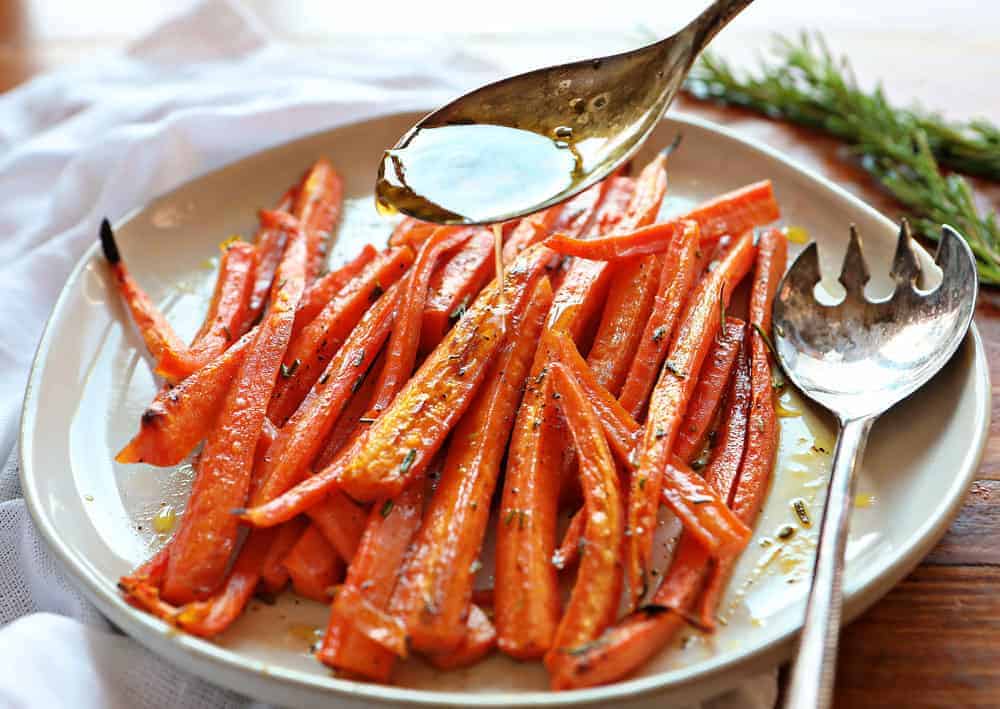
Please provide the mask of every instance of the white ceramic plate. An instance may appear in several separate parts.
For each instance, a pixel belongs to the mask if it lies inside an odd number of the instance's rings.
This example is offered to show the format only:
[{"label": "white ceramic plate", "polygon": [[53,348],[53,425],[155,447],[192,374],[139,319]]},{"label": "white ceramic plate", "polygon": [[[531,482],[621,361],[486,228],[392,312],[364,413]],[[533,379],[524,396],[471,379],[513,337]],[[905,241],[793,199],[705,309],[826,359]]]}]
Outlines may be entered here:
[{"label": "white ceramic plate", "polygon": [[[391,687],[335,679],[308,654],[313,629],[324,626],[326,609],[288,594],[271,607],[258,602],[216,643],[185,636],[123,602],[116,590],[117,578],[146,558],[164,540],[152,531],[151,520],[164,503],[182,507],[190,481],[190,466],[169,470],[113,464],[113,455],[137,429],[138,416],[156,389],[140,343],[118,298],[96,246],[84,256],[64,288],[40,344],[25,401],[21,446],[23,490],[38,528],[84,592],[120,628],[173,663],[214,682],[266,701],[297,706],[367,706],[373,703],[504,706],[615,702],[619,707],[667,696],[676,701],[719,692],[786,656],[801,617],[815,529],[802,529],[788,544],[763,547],[759,541],[793,519],[789,500],[801,495],[817,519],[830,456],[810,448],[832,449],[832,432],[825,416],[786,397],[787,406],[803,408],[803,416],[783,419],[780,459],[771,496],[723,605],[730,622],[712,639],[689,633],[633,679],[607,687],[557,694],[546,691],[546,676],[537,664],[519,664],[498,655],[469,670],[441,674],[415,660],[403,665]],[[232,233],[251,234],[257,207],[269,206],[318,155],[330,156],[346,180],[347,210],[332,260],[336,264],[366,241],[383,244],[390,228],[375,214],[370,196],[376,166],[383,150],[420,116],[411,114],[388,116],[314,135],[248,158],[186,184],[127,217],[117,226],[121,248],[134,274],[186,336],[196,329],[211,288],[216,243]],[[846,617],[851,619],[886,592],[924,556],[946,528],[978,466],[987,435],[990,389],[984,352],[975,328],[953,361],[930,385],[877,423],[865,458],[851,535],[846,581]],[[886,274],[897,232],[890,221],[834,185],[800,169],[768,150],[693,118],[672,117],[660,124],[637,161],[640,166],[681,131],[684,145],[670,159],[670,188],[664,210],[676,213],[692,203],[755,180],[772,178],[787,224],[802,226],[819,242],[825,267],[835,269],[845,246],[848,223],[859,226],[874,274]]]}]

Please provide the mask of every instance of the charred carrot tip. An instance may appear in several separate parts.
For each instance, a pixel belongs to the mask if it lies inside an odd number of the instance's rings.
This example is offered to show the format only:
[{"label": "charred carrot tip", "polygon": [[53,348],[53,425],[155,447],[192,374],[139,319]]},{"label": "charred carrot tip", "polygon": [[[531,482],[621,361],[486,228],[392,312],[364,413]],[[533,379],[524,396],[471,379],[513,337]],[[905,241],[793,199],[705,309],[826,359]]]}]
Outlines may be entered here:
[{"label": "charred carrot tip", "polygon": [[121,261],[120,253],[117,246],[112,228],[107,218],[103,218],[100,227],[99,236],[104,256],[110,264],[115,265]]}]

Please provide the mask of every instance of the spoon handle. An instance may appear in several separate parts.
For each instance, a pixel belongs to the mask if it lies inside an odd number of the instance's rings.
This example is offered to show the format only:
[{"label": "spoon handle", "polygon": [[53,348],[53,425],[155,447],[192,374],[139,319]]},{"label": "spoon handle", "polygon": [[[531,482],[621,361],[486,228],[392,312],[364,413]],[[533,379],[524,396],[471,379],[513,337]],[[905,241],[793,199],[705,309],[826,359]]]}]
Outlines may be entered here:
[{"label": "spoon handle", "polygon": [[695,57],[711,40],[721,30],[738,14],[754,0],[717,0],[704,10],[689,24],[687,29],[693,33],[692,42],[692,62]]},{"label": "spoon handle", "polygon": [[786,709],[826,709],[831,705],[842,604],[842,575],[852,501],[856,467],[862,456],[875,416],[849,420],[843,423],[836,446],[831,477],[823,513],[812,583],[799,647],[785,704]]}]

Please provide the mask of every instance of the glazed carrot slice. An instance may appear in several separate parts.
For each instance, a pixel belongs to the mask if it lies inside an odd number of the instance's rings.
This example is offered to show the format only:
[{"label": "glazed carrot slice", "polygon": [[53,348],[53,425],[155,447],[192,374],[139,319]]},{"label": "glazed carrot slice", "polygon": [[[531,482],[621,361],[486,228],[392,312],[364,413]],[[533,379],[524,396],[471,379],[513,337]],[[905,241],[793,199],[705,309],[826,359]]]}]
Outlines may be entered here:
[{"label": "glazed carrot slice", "polygon": [[313,524],[301,535],[282,562],[291,579],[294,591],[299,595],[323,603],[329,603],[333,592],[333,586],[342,580],[345,566],[343,561],[318,528]]},{"label": "glazed carrot slice", "polygon": [[389,335],[398,300],[402,293],[402,283],[394,284],[361,318],[360,322],[349,335],[346,342],[332,357],[299,408],[281,429],[271,446],[259,472],[260,486],[253,491],[250,501],[253,506],[272,500],[305,477],[312,463],[352,394],[361,384],[371,364]]},{"label": "glazed carrot slice", "polygon": [[326,248],[330,235],[340,218],[343,196],[343,185],[342,180],[328,160],[321,158],[311,168],[298,190],[293,204],[291,213],[300,220],[306,231],[307,245],[307,282],[312,282],[322,270],[326,257]]},{"label": "glazed carrot slice", "polygon": [[306,290],[300,303],[293,329],[293,337],[297,336],[302,329],[312,321],[349,281],[359,275],[366,265],[374,260],[378,253],[372,245],[366,244],[361,250],[358,255],[339,268],[320,277]]},{"label": "glazed carrot slice", "polygon": [[365,416],[375,399],[377,381],[385,359],[383,350],[369,370],[360,386],[351,397],[323,445],[322,452],[314,459],[313,470],[321,470],[327,467],[345,447],[351,444],[374,420]]},{"label": "glazed carrot slice", "polygon": [[406,216],[396,226],[390,236],[388,242],[389,246],[399,246],[404,245],[417,246],[429,237],[440,226],[436,224],[428,222],[424,222],[413,217]]},{"label": "glazed carrot slice", "polygon": [[554,391],[561,396],[558,401],[578,452],[580,475],[585,498],[583,538],[586,544],[586,552],[582,555],[576,581],[563,617],[557,629],[551,648],[545,656],[546,667],[554,674],[558,673],[565,651],[593,640],[613,621],[619,604],[622,580],[619,552],[624,536],[624,513],[617,471],[597,416],[580,386],[560,363],[553,363],[550,370]]},{"label": "glazed carrot slice", "polygon": [[104,256],[111,268],[119,293],[129,309],[133,320],[143,339],[147,349],[155,362],[161,361],[169,349],[176,353],[186,353],[187,347],[174,331],[163,315],[133,278],[121,257],[109,222],[104,218],[100,228],[100,240]]},{"label": "glazed carrot slice", "polygon": [[430,352],[443,338],[452,323],[457,320],[483,287],[493,278],[495,268],[493,233],[488,229],[481,229],[474,233],[467,243],[442,266],[435,270],[431,278],[421,326],[420,347],[421,352]]},{"label": "glazed carrot slice", "polygon": [[[594,238],[614,231],[627,219],[629,206],[636,196],[636,180],[629,177],[614,175],[606,179],[607,185],[606,190],[597,207],[590,222],[577,230],[581,238]],[[562,224],[557,222],[554,229],[559,233],[563,233]]]},{"label": "glazed carrot slice", "polygon": [[345,286],[299,334],[290,344],[283,361],[282,374],[278,382],[267,414],[277,425],[282,426],[300,405],[325,370],[331,358],[335,356],[372,303],[378,301],[383,292],[403,276],[412,261],[412,254],[407,247],[400,247],[379,255]]},{"label": "glazed carrot slice", "polygon": [[704,479],[676,456],[672,456],[664,467],[662,475],[663,484],[661,488],[662,501],[672,509],[684,525],[685,531],[691,534],[705,550],[713,556],[721,556],[735,549],[742,549],[748,540],[751,532],[707,483]]},{"label": "glazed carrot slice", "polygon": [[623,407],[638,419],[641,415],[667,353],[676,324],[687,301],[690,289],[700,271],[698,265],[700,250],[700,232],[695,221],[684,221],[682,231],[670,244],[664,258],[652,311],[640,338],[621,392],[620,399]]},{"label": "glazed carrot slice", "polygon": [[631,194],[631,181],[627,178],[622,182],[616,182],[615,175],[590,187],[565,203],[552,226],[552,230],[559,233],[573,234],[578,237],[591,234],[595,224],[621,218],[622,208],[626,205]]},{"label": "glazed carrot slice", "polygon": [[503,246],[502,259],[505,264],[509,264],[524,250],[547,236],[555,224],[563,209],[563,205],[557,205],[523,218],[518,224],[511,234],[505,241]]},{"label": "glazed carrot slice", "polygon": [[653,392],[638,459],[638,467],[631,479],[629,498],[629,528],[631,535],[627,544],[626,571],[633,605],[643,593],[645,569],[648,563],[663,483],[673,486],[680,482],[680,477],[671,474],[665,482],[663,474],[704,359],[721,325],[719,312],[728,304],[733,290],[750,269],[754,255],[753,234],[748,232],[737,241],[717,268],[701,282],[690,298],[690,306],[681,323],[656,387]]},{"label": "glazed carrot slice", "polygon": [[216,422],[209,431],[206,444],[199,461],[188,507],[172,546],[163,592],[164,599],[172,603],[184,603],[205,598],[221,585],[237,541],[239,520],[229,511],[244,504],[250,487],[254,452],[283,355],[288,344],[295,310],[305,285],[306,252],[304,239],[297,235],[290,242],[277,272],[281,286],[273,295],[270,308],[242,362]]},{"label": "glazed carrot slice", "polygon": [[251,244],[240,241],[232,241],[222,245],[222,254],[215,289],[203,325],[192,341],[191,347],[180,350],[168,348],[163,350],[155,371],[169,381],[180,381],[199,369],[226,349],[244,333],[242,329],[247,317],[257,259],[256,248]]},{"label": "glazed carrot slice", "polygon": [[771,308],[779,282],[784,272],[787,254],[787,243],[783,234],[776,228],[763,233],[759,240],[757,262],[750,302],[750,320],[755,329],[751,334],[751,375],[752,399],[747,437],[748,443],[740,471],[737,491],[732,503],[735,513],[749,525],[755,521],[767,492],[777,446],[777,419],[774,407],[770,357],[764,334],[771,330]]},{"label": "glazed carrot slice", "polygon": [[348,561],[354,557],[364,532],[367,518],[367,510],[351,500],[341,492],[334,490],[321,502],[310,509],[307,513],[314,526],[322,532],[324,536],[342,558]]},{"label": "glazed carrot slice", "polygon": [[480,661],[496,647],[497,635],[495,628],[483,610],[477,605],[472,605],[469,610],[468,621],[466,631],[459,646],[452,651],[447,653],[436,654],[428,656],[429,662],[439,669],[446,670],[457,669],[470,666]]},{"label": "glazed carrot slice", "polygon": [[591,240],[576,239],[563,234],[556,234],[545,241],[548,246],[559,253],[595,260],[622,260],[664,251],[682,228],[680,222],[684,220],[698,221],[702,241],[711,241],[727,234],[741,234],[751,228],[767,224],[779,218],[780,214],[770,181],[763,181],[720,196],[675,219],[641,228],[629,233],[622,233]]},{"label": "glazed carrot slice", "polygon": [[581,541],[586,517],[581,507],[570,519],[568,527],[564,533],[562,541],[553,556],[553,564],[558,570],[563,571],[576,564],[579,558]]},{"label": "glazed carrot slice", "polygon": [[490,513],[490,505],[521,393],[552,298],[549,280],[543,277],[537,284],[523,316],[512,318],[500,353],[491,366],[482,388],[454,430],[443,470],[419,531],[392,603],[393,611],[404,619],[413,647],[423,652],[435,654],[457,651],[465,636],[474,576],[473,566],[480,554]]},{"label": "glazed carrot slice", "polygon": [[333,605],[335,612],[351,625],[354,630],[395,655],[405,659],[408,655],[406,629],[402,621],[377,607],[353,586],[344,585],[339,591]]},{"label": "glazed carrot slice", "polygon": [[172,388],[164,388],[142,414],[139,433],[116,455],[116,461],[122,463],[146,463],[159,466],[171,466],[180,463],[204,438],[221,411],[231,384],[243,363],[246,353],[257,336],[256,328],[242,337],[239,341],[196,372]]},{"label": "glazed carrot slice", "polygon": [[682,460],[689,462],[695,459],[701,452],[706,435],[718,409],[743,339],[745,324],[741,319],[727,316],[724,326],[714,341],[703,366],[683,421],[680,427],[673,452]]},{"label": "glazed carrot slice", "polygon": [[[366,529],[357,553],[349,566],[343,590],[357,594],[377,609],[384,610],[387,606],[396,583],[398,569],[421,520],[424,490],[422,485],[412,485],[394,500],[387,500],[374,505],[369,515]],[[358,631],[335,603],[332,608],[329,625],[317,657],[326,664],[337,669],[350,671],[372,679],[386,681],[394,662],[394,654]]]},{"label": "glazed carrot slice", "polygon": [[268,593],[276,593],[283,589],[289,580],[289,574],[282,562],[306,530],[308,524],[306,520],[300,518],[296,518],[275,529],[273,540],[261,563],[260,572],[260,585]]},{"label": "glazed carrot slice", "polygon": [[370,408],[368,416],[374,417],[387,408],[402,386],[411,376],[416,359],[421,333],[422,318],[428,296],[428,289],[436,263],[446,253],[461,246],[475,234],[475,229],[454,229],[446,227],[437,230],[421,245],[414,264],[405,281],[405,293],[398,305],[393,331],[386,354],[386,361],[379,375],[376,400]]}]

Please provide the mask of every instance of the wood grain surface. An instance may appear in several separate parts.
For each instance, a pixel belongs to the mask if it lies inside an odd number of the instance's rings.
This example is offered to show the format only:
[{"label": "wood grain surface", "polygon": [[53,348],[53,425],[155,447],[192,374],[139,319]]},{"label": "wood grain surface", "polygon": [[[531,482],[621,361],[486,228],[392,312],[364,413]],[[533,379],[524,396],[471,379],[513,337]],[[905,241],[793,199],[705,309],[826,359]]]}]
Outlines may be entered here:
[{"label": "wood grain surface", "polygon": [[[838,707],[1000,707],[1000,397],[994,396],[991,435],[978,478],[947,534],[919,568],[844,632],[839,662],[836,699]],[[1000,41],[994,35],[1000,24],[1000,3],[956,2],[945,11],[943,4],[912,1],[823,3],[822,13],[809,3],[774,0],[756,5],[718,38],[720,51],[735,56],[749,56],[766,45],[770,31],[789,32],[819,24],[833,47],[850,55],[862,84],[882,79],[890,96],[906,103],[918,102],[960,119],[980,115],[1000,123]],[[103,0],[79,4],[47,0],[0,0],[0,91],[9,90],[37,73],[67,62],[83,61],[120,48],[168,12],[155,4]],[[705,117],[764,142],[830,178],[894,218],[900,207],[873,186],[863,171],[846,161],[843,147],[828,138],[739,111],[680,100],[679,108]],[[277,38],[303,45],[330,42],[342,3],[284,2],[280,0],[246,0]],[[468,33],[500,51],[535,51],[539,64],[575,55],[596,55],[579,36],[523,37],[514,32],[485,35],[472,18]],[[986,345],[995,392],[1000,383],[1000,291],[983,292],[975,320]],[[645,0],[614,3],[625,12],[634,5],[637,25],[649,19]],[[982,201],[995,207],[1000,201],[1000,186],[979,184]],[[636,43],[625,30],[610,39],[593,33],[594,44]],[[340,33],[337,42],[364,41],[359,35]]]}]

